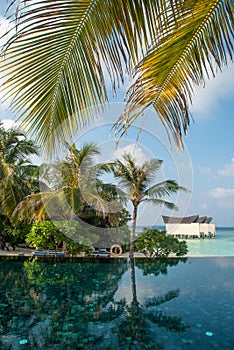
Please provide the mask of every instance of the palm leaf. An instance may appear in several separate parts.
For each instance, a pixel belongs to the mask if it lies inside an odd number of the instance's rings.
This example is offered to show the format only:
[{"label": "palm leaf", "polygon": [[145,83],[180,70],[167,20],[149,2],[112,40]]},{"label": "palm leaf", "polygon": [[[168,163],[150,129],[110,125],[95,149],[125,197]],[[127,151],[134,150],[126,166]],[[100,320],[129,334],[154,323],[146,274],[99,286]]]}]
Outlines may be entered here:
[{"label": "palm leaf", "polygon": [[153,203],[155,205],[162,205],[169,209],[170,209],[178,210],[178,208],[174,203],[167,201],[163,199],[155,198],[149,198],[141,200],[141,202],[147,201],[149,203]]},{"label": "palm leaf", "polygon": [[[61,140],[71,136],[73,130],[81,127],[92,120],[93,114],[86,109],[107,101],[107,82],[111,81],[113,93],[124,80],[124,74],[125,70],[129,73],[155,40],[165,26],[170,28],[174,26],[183,0],[165,0],[151,1],[119,0],[117,6],[116,1],[102,0],[30,0],[26,1],[20,0],[21,5],[26,5],[22,12],[18,10],[19,16],[16,26],[17,31],[8,42],[4,51],[5,58],[2,69],[5,81],[3,86],[7,91],[6,98],[13,97],[12,109],[30,126],[30,131],[36,134],[37,141],[52,150],[61,144]],[[108,78],[104,74],[107,70]]]},{"label": "palm leaf", "polygon": [[12,214],[11,218],[13,222],[15,224],[23,220],[38,221],[40,221],[46,217],[46,213],[44,204],[41,197],[41,193],[34,193],[36,194],[31,194],[25,197],[15,208]]},{"label": "palm leaf", "polygon": [[163,34],[135,69],[135,74],[138,78],[130,88],[128,92],[128,104],[125,112],[121,117],[116,125],[118,132],[122,135],[133,123],[147,107],[152,106],[155,110],[162,123],[170,130],[177,145],[182,147],[182,133],[186,134],[191,118],[189,114],[189,104],[191,103],[195,87],[205,85],[205,80],[211,76],[215,76],[228,61],[228,56],[232,59],[233,52],[234,22],[234,0],[189,0],[184,2],[187,9],[187,15],[178,17],[179,25],[172,30],[165,30]]},{"label": "palm leaf", "polygon": [[160,198],[166,196],[168,196],[180,190],[187,192],[186,188],[179,186],[175,180],[166,180],[152,186],[149,188],[144,192],[144,196],[148,196],[154,198]]},{"label": "palm leaf", "polygon": [[14,174],[10,174],[9,176],[2,181],[2,186],[3,186],[0,193],[1,202],[3,213],[9,217],[10,217],[14,210],[18,204],[25,196],[27,194],[30,192],[30,188],[27,184],[26,182],[25,182],[16,175]]}]

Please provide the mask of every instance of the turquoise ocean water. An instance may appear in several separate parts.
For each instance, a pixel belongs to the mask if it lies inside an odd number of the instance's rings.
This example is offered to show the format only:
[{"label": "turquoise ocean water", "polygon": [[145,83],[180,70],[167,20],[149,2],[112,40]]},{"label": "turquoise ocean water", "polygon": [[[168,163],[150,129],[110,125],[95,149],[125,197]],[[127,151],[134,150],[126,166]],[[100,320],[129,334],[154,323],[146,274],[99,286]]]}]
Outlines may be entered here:
[{"label": "turquoise ocean water", "polygon": [[188,255],[191,256],[234,256],[234,228],[227,228],[217,227],[216,230],[216,237],[211,239],[193,239],[187,240],[189,251]]},{"label": "turquoise ocean water", "polygon": [[[186,241],[188,245],[189,253],[188,251],[188,256],[192,256],[196,257],[201,256],[203,257],[208,256],[234,256],[234,228],[224,227],[216,227],[216,237],[211,239],[187,239]],[[158,226],[155,228],[161,229],[165,229],[165,226]],[[137,230],[139,233],[142,229],[142,227],[138,227]]]}]

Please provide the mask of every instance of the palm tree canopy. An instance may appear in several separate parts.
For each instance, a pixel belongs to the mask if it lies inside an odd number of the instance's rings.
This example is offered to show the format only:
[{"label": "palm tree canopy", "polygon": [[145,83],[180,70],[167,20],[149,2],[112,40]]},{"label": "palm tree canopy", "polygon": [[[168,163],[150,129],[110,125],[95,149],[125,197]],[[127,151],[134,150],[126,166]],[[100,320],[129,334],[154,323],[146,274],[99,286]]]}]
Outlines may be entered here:
[{"label": "palm tree canopy", "polygon": [[17,30],[4,49],[3,73],[5,81],[3,87],[7,92],[6,97],[13,97],[12,108],[30,127],[37,136],[37,141],[51,149],[58,147],[62,137],[70,136],[73,130],[81,127],[90,121],[93,117],[88,108],[108,100],[107,82],[111,81],[113,92],[125,79],[125,70],[129,75],[137,77],[128,93],[128,105],[126,111],[120,119],[116,126],[120,134],[124,133],[143,109],[152,105],[164,125],[170,128],[177,143],[182,144],[182,133],[187,131],[190,119],[188,110],[194,86],[203,84],[210,71],[214,76],[227,62],[228,55],[232,58],[234,33],[233,0],[120,0],[116,7],[116,0],[18,0],[24,7],[16,24]]},{"label": "palm tree canopy", "polygon": [[82,217],[90,211],[90,212],[105,216],[113,214],[123,209],[122,205],[118,200],[121,191],[111,184],[106,184],[101,181],[100,176],[105,172],[110,171],[110,166],[107,164],[102,164],[94,165],[94,157],[100,154],[96,145],[92,143],[84,143],[79,150],[75,144],[67,145],[68,151],[64,161],[58,161],[52,164],[41,164],[40,171],[41,191],[37,193],[33,193],[27,196],[15,209],[13,213],[13,220],[16,222],[28,217],[34,220],[40,221],[46,218],[67,219],[65,220],[73,219],[76,215]]},{"label": "palm tree canopy", "polygon": [[20,129],[14,128],[7,130],[5,130],[0,123],[0,200],[4,215],[10,216],[14,209],[23,198],[32,191],[34,186],[33,181],[36,176],[36,171],[34,166],[32,166],[28,156],[33,155],[38,155],[38,149],[33,141],[27,139],[24,133]]},{"label": "palm tree canopy", "polygon": [[68,147],[68,153],[66,157],[65,161],[60,164],[62,168],[61,173],[64,183],[72,187],[80,188],[80,183],[84,178],[89,171],[93,168],[93,160],[94,156],[101,155],[97,147],[94,143],[84,143],[81,149],[77,149],[75,143]]},{"label": "palm tree canopy", "polygon": [[129,154],[125,154],[122,156],[123,160],[118,159],[113,164],[112,168],[114,175],[118,180],[120,187],[126,191],[126,195],[127,199],[131,201],[135,207],[136,206],[145,201],[150,201],[156,204],[163,204],[171,209],[175,207],[174,204],[161,198],[171,195],[181,189],[184,190],[186,189],[180,186],[173,180],[166,180],[151,186],[152,183],[156,177],[158,172],[162,168],[163,161],[158,159],[151,159],[146,161],[141,165],[137,165],[135,159]]}]

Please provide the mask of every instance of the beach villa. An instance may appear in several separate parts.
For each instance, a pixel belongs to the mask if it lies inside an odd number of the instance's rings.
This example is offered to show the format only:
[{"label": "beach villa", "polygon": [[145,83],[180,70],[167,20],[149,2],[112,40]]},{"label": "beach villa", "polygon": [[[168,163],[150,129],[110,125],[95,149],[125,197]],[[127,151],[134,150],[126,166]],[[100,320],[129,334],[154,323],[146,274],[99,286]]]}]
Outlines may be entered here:
[{"label": "beach villa", "polygon": [[165,226],[166,224],[166,229],[167,235],[171,235],[177,238],[210,238],[215,237],[216,231],[215,224],[211,224],[212,219],[211,217],[195,215],[186,217],[171,217],[162,215]]}]

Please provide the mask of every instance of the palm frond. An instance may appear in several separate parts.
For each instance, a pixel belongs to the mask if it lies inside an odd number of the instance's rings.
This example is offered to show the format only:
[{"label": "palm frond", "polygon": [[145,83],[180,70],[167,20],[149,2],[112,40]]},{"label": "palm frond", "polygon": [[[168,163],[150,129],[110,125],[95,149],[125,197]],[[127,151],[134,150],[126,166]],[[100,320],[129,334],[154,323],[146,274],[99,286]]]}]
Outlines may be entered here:
[{"label": "palm frond", "polygon": [[1,181],[1,186],[2,186],[0,195],[2,208],[4,214],[10,217],[16,207],[20,201],[22,201],[25,196],[26,195],[30,192],[30,188],[25,181],[24,181],[14,174],[10,174],[3,180],[5,181]]},{"label": "palm frond", "polygon": [[134,181],[131,171],[123,162],[118,159],[117,159],[115,163],[114,162],[113,170],[114,176],[119,180],[119,184],[124,188],[130,190],[132,189],[132,185]]},{"label": "palm frond", "polygon": [[40,221],[41,218],[45,218],[46,214],[45,207],[42,200],[41,193],[34,193],[36,194],[31,194],[25,197],[15,208],[12,214],[11,218],[13,222],[13,223],[17,223],[23,220],[28,220],[30,217],[30,221],[36,221],[36,220]]},{"label": "palm frond", "polygon": [[179,191],[180,190],[187,192],[188,190],[182,186],[179,186],[175,180],[166,180],[152,186],[149,188],[144,192],[144,196],[149,196],[149,198],[160,198],[166,196],[168,196]]},{"label": "palm frond", "polygon": [[162,205],[171,210],[174,209],[174,210],[178,210],[178,208],[174,203],[167,201],[163,199],[155,198],[146,198],[140,201],[142,202],[147,201],[148,203],[152,203],[157,206],[158,205]]},{"label": "palm frond", "polygon": [[144,172],[147,179],[147,183],[149,184],[154,180],[157,175],[157,172],[162,168],[163,162],[162,160],[154,158],[148,160],[143,163],[142,168],[143,172]]},{"label": "palm frond", "polygon": [[12,145],[13,147],[10,148],[5,158],[5,161],[9,163],[16,163],[21,161],[23,159],[24,161],[26,157],[30,155],[37,155],[39,154],[39,150],[38,149],[35,145],[34,141],[25,139],[23,140],[18,140],[16,144]]},{"label": "palm frond", "polygon": [[125,112],[116,124],[117,130],[121,136],[134,122],[148,106],[153,106],[157,114],[164,126],[170,130],[177,145],[181,148],[183,147],[182,137],[183,133],[187,133],[191,118],[189,111],[189,106],[192,101],[195,87],[205,85],[205,80],[211,76],[215,76],[228,62],[228,56],[232,61],[233,56],[234,18],[234,4],[233,0],[189,0],[184,2],[184,9],[178,17],[178,25],[173,28],[166,29],[163,34],[155,44],[151,48],[140,63],[136,66],[135,73],[137,79],[128,91],[127,100],[128,103]]},{"label": "palm frond", "polygon": [[[124,82],[124,71],[130,72],[165,26],[170,28],[175,26],[177,9],[181,7],[182,0],[164,0],[152,1],[118,0],[118,7],[116,1],[102,0],[26,0],[20,0],[21,5],[25,5],[18,18],[16,32],[6,45],[4,52],[5,59],[2,68],[5,81],[4,87],[7,91],[6,98],[13,97],[12,109],[30,126],[30,131],[35,134],[39,143],[53,151],[60,144],[61,140],[71,136],[73,130],[82,127],[92,120],[93,116],[89,108],[107,101],[107,84],[110,80],[114,94],[119,85]],[[108,74],[107,80],[105,76],[106,70]]]}]

